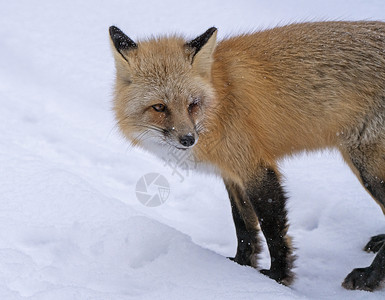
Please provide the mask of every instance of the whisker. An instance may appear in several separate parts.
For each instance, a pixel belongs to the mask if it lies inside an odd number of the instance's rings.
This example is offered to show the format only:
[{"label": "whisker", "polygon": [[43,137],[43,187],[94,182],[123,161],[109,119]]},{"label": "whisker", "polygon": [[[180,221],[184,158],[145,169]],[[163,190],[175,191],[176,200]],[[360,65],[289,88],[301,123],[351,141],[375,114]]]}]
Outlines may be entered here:
[{"label": "whisker", "polygon": [[118,132],[118,123],[116,123],[111,129],[107,135],[106,140],[107,140],[112,136],[110,135],[114,132]]},{"label": "whisker", "polygon": [[126,151],[125,153],[126,155],[129,150],[132,151],[134,147],[133,143],[131,142],[130,141],[127,145]]},{"label": "whisker", "polygon": [[117,122],[118,125],[127,125],[140,128],[141,127],[151,129],[155,131],[162,132],[162,134],[165,130],[162,128],[156,125],[152,124],[147,124],[139,122],[130,120],[128,116],[127,116]]},{"label": "whisker", "polygon": [[139,128],[144,128],[149,129],[162,133],[164,133],[165,130],[162,128],[158,126],[154,125],[145,124],[137,123],[134,123],[130,124],[131,126]]},{"label": "whisker", "polygon": [[148,125],[137,125],[144,128],[146,128],[162,133],[164,132],[164,130],[160,128]]},{"label": "whisker", "polygon": [[[146,136],[150,131],[148,130],[146,130],[144,131],[135,138],[135,141],[140,142],[140,141],[144,141]],[[147,137],[149,138],[152,136]]]}]

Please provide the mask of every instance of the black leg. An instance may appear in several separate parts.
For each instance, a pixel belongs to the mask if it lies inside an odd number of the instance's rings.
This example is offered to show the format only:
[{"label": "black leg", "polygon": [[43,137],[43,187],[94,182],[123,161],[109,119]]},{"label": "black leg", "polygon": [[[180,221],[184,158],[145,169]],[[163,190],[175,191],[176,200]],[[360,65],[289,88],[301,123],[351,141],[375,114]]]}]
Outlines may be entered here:
[{"label": "black leg", "polygon": [[373,236],[364,248],[364,251],[369,252],[377,253],[385,243],[385,234],[379,234],[381,235]]},{"label": "black leg", "polygon": [[225,181],[225,185],[228,192],[231,203],[232,213],[236,231],[238,244],[237,247],[237,251],[235,257],[230,259],[242,265],[248,265],[253,267],[257,267],[257,263],[258,255],[261,250],[260,244],[258,236],[259,231],[258,222],[254,210],[242,189],[236,184]]},{"label": "black leg", "polygon": [[261,168],[256,171],[254,178],[246,186],[246,192],[257,214],[261,228],[267,242],[271,259],[271,265],[269,270],[261,270],[262,273],[281,283],[288,285],[293,281],[294,276],[291,270],[293,264],[294,258],[290,244],[290,240],[286,234],[288,227],[286,205],[286,197],[280,184],[279,179],[275,171],[271,168]]},{"label": "black leg", "polygon": [[347,289],[357,289],[371,291],[375,290],[381,286],[381,282],[385,277],[385,245],[382,245],[376,256],[374,260],[370,266],[365,268],[359,268],[355,269],[347,276],[342,284],[343,287]]},{"label": "black leg", "polygon": [[[362,145],[348,150],[348,155],[353,165],[356,169],[359,177],[363,185],[381,207],[385,214],[385,177],[384,173],[385,161],[382,148],[377,145],[379,144]],[[378,252],[375,258],[370,266],[365,268],[356,268],[347,276],[342,284],[342,286],[348,289],[357,289],[371,291],[379,288],[385,279],[385,235],[383,234],[371,238],[371,239],[364,249],[369,252]]]}]

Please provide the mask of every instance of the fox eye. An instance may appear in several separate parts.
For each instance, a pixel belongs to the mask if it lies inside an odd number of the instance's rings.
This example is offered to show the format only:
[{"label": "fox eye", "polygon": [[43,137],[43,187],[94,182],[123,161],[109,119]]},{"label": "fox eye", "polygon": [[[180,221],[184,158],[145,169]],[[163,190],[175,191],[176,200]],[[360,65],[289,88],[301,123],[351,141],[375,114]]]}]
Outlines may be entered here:
[{"label": "fox eye", "polygon": [[194,97],[193,102],[190,103],[188,107],[188,109],[190,113],[194,111],[196,107],[198,107],[200,104],[200,100],[199,98],[195,98]]},{"label": "fox eye", "polygon": [[153,109],[158,112],[164,112],[166,108],[166,106],[162,104],[156,104],[152,106]]}]

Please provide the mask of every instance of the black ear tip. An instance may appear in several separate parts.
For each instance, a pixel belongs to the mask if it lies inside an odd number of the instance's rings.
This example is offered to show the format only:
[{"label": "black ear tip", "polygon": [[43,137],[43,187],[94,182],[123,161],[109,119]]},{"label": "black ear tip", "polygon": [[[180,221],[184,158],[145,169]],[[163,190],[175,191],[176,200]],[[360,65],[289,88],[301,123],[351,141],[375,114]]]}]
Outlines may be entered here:
[{"label": "black ear tip", "polygon": [[136,43],[123,33],[118,27],[114,26],[110,26],[109,29],[110,36],[115,46],[118,51],[122,50],[126,50],[133,49],[138,47]]},{"label": "black ear tip", "polygon": [[185,44],[186,46],[194,49],[195,50],[195,54],[200,51],[200,50],[208,41],[211,37],[217,30],[217,28],[215,27],[211,27],[202,34],[195,39]]},{"label": "black ear tip", "polygon": [[118,27],[114,26],[110,26],[109,29],[110,36],[112,37],[117,34],[121,34],[123,33]]},{"label": "black ear tip", "polygon": [[212,34],[218,30],[216,27],[212,27],[208,29],[207,32],[207,33]]}]

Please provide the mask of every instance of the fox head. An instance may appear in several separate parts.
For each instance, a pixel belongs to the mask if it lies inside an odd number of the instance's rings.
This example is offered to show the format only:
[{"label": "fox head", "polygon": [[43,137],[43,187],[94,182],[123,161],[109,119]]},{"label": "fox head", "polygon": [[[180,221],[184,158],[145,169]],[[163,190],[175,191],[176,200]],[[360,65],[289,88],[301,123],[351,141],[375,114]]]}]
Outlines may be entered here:
[{"label": "fox head", "polygon": [[204,123],[205,117],[213,104],[214,94],[211,82],[211,70],[213,59],[213,54],[216,44],[216,28],[212,27],[194,40],[187,41],[178,36],[155,38],[136,43],[115,26],[111,26],[109,30],[116,68],[116,81],[115,88],[114,109],[120,130],[133,144],[148,148],[154,145],[166,145],[185,150],[191,148],[198,142],[199,134],[204,131]]}]

